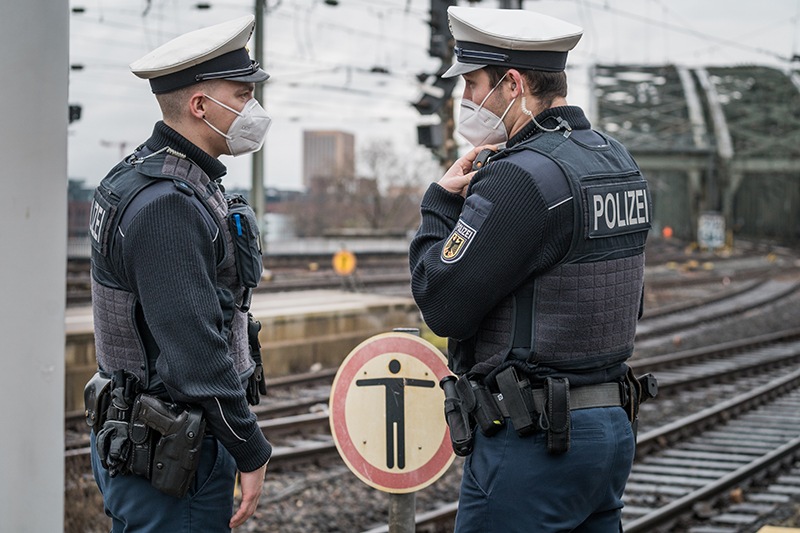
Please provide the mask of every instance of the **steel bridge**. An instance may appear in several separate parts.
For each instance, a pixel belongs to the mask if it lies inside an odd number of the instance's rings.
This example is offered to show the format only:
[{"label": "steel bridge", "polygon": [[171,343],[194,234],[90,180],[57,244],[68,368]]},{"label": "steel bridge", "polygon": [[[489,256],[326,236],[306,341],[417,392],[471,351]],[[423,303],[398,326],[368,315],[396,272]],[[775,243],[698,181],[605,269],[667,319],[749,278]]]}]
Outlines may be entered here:
[{"label": "steel bridge", "polygon": [[596,128],[609,133],[627,146],[650,181],[653,192],[656,232],[669,225],[675,236],[695,241],[700,215],[709,212],[723,214],[728,234],[790,242],[800,241],[800,73],[759,66],[689,68],[677,66],[596,65],[590,77],[593,83],[592,121]]}]

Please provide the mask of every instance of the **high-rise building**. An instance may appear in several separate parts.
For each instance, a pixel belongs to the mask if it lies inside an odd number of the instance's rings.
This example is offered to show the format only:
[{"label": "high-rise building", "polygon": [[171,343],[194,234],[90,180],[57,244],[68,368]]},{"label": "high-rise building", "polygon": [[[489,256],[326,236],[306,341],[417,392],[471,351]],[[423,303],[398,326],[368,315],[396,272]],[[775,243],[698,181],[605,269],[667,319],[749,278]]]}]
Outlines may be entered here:
[{"label": "high-rise building", "polygon": [[355,143],[353,134],[341,131],[328,130],[326,131],[304,131],[303,146],[303,184],[307,189],[317,180],[326,181],[332,179],[351,178],[355,177]]}]

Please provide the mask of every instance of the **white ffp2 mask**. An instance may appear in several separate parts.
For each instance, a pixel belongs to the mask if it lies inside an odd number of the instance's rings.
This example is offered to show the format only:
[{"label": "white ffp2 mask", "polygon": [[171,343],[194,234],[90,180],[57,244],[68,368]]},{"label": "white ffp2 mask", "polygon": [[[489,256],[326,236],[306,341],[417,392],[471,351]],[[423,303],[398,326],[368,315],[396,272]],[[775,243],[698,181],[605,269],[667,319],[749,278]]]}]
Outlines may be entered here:
[{"label": "white ffp2 mask", "polygon": [[486,144],[504,144],[508,139],[508,132],[503,122],[504,118],[516,100],[514,97],[500,117],[483,106],[487,100],[503,80],[505,74],[480,103],[476,104],[470,100],[462,99],[461,103],[458,130],[463,137],[474,146],[480,146]]},{"label": "white ffp2 mask", "polygon": [[203,95],[215,103],[237,115],[225,134],[203,117],[204,122],[216,132],[225,138],[231,155],[236,156],[255,152],[262,147],[271,124],[271,119],[255,98],[251,98],[243,107],[242,111],[238,111],[208,95]]}]

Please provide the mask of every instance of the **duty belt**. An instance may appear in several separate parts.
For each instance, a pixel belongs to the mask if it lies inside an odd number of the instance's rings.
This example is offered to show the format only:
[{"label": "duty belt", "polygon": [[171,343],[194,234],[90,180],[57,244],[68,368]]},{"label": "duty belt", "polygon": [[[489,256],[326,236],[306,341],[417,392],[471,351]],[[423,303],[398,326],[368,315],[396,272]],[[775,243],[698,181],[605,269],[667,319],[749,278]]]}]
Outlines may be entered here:
[{"label": "duty belt", "polygon": [[565,453],[569,448],[571,419],[569,412],[580,409],[620,406],[624,409],[635,430],[639,404],[649,398],[654,398],[657,393],[657,380],[649,374],[637,378],[630,368],[620,381],[571,388],[567,378],[546,377],[541,387],[533,388],[528,378],[519,379],[513,366],[509,366],[494,376],[498,393],[492,393],[482,379],[472,380],[466,374],[458,378],[454,376],[446,376],[439,382],[445,393],[445,417],[449,428],[454,451],[462,457],[471,453],[473,444],[473,429],[476,425],[485,436],[490,437],[499,431],[509,422],[520,437],[525,437],[536,432],[546,432],[548,452],[555,454]]},{"label": "duty belt", "polygon": [[[569,391],[569,410],[574,410],[591,408],[624,406],[619,383],[614,382],[578,387]],[[533,405],[529,405],[529,410],[534,410],[538,412],[543,412],[545,404],[546,394],[545,389],[530,389],[532,396]],[[503,417],[510,417],[508,406],[502,393],[494,393],[493,396]]]},{"label": "duty belt", "polygon": [[619,383],[609,383],[580,387],[570,392],[569,381],[565,378],[548,377],[544,381],[543,388],[533,389],[527,378],[519,379],[513,365],[496,374],[496,381],[500,394],[491,396],[500,414],[508,418],[519,436],[524,437],[538,431],[546,432],[548,452],[555,454],[563,453],[569,450],[571,420],[570,411],[592,407],[623,405],[627,395],[622,396]]}]

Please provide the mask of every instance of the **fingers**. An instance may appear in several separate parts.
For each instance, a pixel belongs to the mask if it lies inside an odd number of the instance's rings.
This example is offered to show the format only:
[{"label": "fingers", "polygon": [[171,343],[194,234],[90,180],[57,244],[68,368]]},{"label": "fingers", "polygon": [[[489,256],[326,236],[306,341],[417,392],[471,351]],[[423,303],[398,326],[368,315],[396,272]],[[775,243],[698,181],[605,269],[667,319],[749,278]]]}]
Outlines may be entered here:
[{"label": "fingers", "polygon": [[246,505],[244,498],[240,506],[229,522],[229,527],[232,529],[237,527],[243,524],[254,513],[256,508],[256,504]]},{"label": "fingers", "polygon": [[445,175],[438,183],[446,190],[452,193],[462,195],[460,196],[465,196],[467,188],[471,179],[475,172],[470,172],[467,174],[463,174]]},{"label": "fingers", "polygon": [[257,507],[263,487],[263,482],[266,470],[266,464],[259,469],[251,472],[244,472],[240,473],[240,477],[242,496],[242,500],[237,510],[229,522],[229,527],[234,528],[240,526],[249,518],[253,515]]},{"label": "fingers", "polygon": [[236,512],[232,517],[229,523],[229,528],[234,528],[240,526],[249,518],[253,515],[257,507],[260,491],[257,495],[247,494],[243,490],[242,500],[239,507]]},{"label": "fingers", "polygon": [[474,154],[473,159],[477,156],[478,153],[485,149],[490,149],[494,151],[498,151],[498,145],[486,144],[485,145],[477,146],[470,152]]},{"label": "fingers", "polygon": [[481,145],[474,148],[453,163],[453,164],[439,181],[438,183],[448,191],[462,196],[466,195],[467,188],[472,178],[476,172],[472,170],[473,163],[481,151],[488,148],[494,150],[498,148],[496,145]]},{"label": "fingers", "polygon": [[456,171],[459,174],[466,174],[472,171],[472,166],[479,153],[485,149],[489,149],[496,151],[498,147],[495,145],[480,145],[482,146],[477,146],[465,154],[455,162],[451,168],[445,175],[450,175],[452,171]]}]

